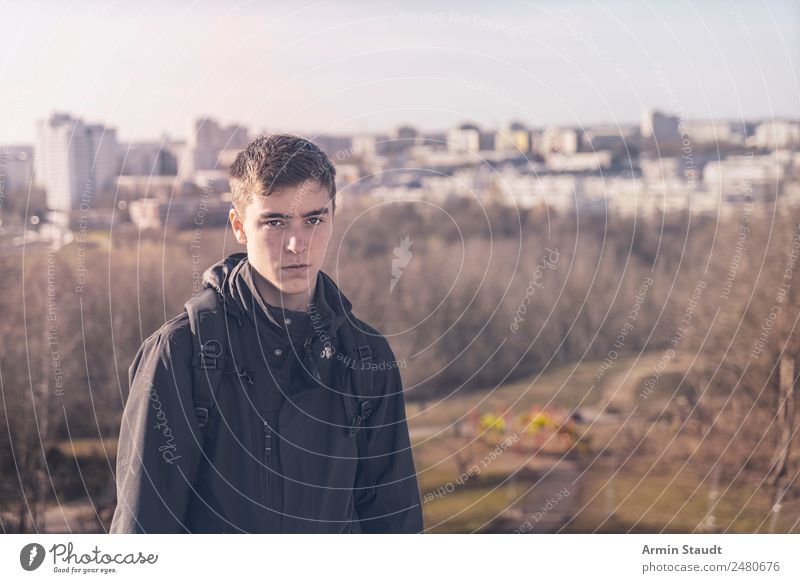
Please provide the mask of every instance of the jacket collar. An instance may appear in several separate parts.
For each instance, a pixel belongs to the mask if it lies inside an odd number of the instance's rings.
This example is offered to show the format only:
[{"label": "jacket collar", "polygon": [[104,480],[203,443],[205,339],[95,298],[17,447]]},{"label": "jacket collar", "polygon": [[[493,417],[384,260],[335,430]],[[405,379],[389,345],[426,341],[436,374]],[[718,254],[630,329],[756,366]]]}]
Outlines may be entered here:
[{"label": "jacket collar", "polygon": [[[215,287],[219,291],[227,298],[231,298],[237,310],[257,324],[261,321],[267,323],[267,327],[284,342],[288,340],[288,331],[285,324],[275,319],[257,289],[254,279],[254,269],[248,260],[247,253],[234,253],[212,266],[203,274],[204,285]],[[309,327],[305,337],[318,336],[323,332],[332,338],[339,327],[351,317],[352,304],[328,275],[320,270],[317,275],[317,281],[313,299],[309,307]]]}]

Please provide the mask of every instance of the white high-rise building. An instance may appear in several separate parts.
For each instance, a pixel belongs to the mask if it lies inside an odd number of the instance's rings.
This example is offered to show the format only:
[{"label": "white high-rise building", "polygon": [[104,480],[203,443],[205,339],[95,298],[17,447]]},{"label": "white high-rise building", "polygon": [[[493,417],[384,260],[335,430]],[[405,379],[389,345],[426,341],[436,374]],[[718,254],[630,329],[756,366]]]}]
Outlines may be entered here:
[{"label": "white high-rise building", "polygon": [[35,160],[36,183],[47,191],[47,208],[56,211],[68,211],[76,209],[83,203],[97,204],[97,196],[113,188],[113,180],[118,173],[118,149],[115,129],[110,129],[100,124],[85,124],[81,119],[65,114],[54,113],[49,119],[38,121]]},{"label": "white high-rise building", "polygon": [[542,139],[542,153],[546,155],[551,154],[574,154],[579,150],[580,144],[580,136],[577,130],[570,128],[561,128],[553,126],[545,128]]},{"label": "white high-rise building", "polygon": [[471,124],[463,124],[448,131],[447,137],[448,149],[452,152],[478,152],[480,148],[481,133],[479,128]]},{"label": "white high-rise building", "polygon": [[495,141],[495,146],[497,150],[504,151],[520,152],[525,153],[531,149],[530,132],[521,122],[511,122],[501,131],[497,133]]}]

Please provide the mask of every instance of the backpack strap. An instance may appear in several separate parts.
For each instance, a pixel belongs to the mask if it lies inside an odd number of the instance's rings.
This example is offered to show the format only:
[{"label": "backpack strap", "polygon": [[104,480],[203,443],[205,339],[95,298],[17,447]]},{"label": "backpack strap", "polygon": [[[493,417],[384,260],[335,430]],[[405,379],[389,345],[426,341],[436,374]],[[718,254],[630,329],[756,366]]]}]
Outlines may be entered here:
[{"label": "backpack strap", "polygon": [[371,349],[368,344],[357,346],[355,353],[358,357],[357,362],[360,363],[354,371],[353,384],[354,393],[357,399],[357,403],[358,409],[352,419],[348,434],[351,437],[360,435],[364,436],[365,431],[360,431],[371,414],[372,408],[372,404],[369,398],[372,392],[371,388],[373,376],[370,372],[372,358]]},{"label": "backpack strap", "polygon": [[350,424],[347,430],[349,437],[355,437],[364,432],[360,431],[364,426],[371,413],[371,400],[373,379],[374,375],[371,372],[372,352],[363,332],[358,330],[362,344],[356,344],[355,331],[356,326],[351,322],[347,322],[340,328],[343,352],[346,356],[345,361],[350,382],[345,385],[350,389],[351,395],[346,395],[345,404]]},{"label": "backpack strap", "polygon": [[364,462],[368,455],[367,432],[367,423],[372,411],[372,405],[371,398],[373,390],[374,371],[371,370],[372,352],[363,330],[357,330],[362,344],[356,344],[355,330],[356,325],[349,321],[340,328],[344,354],[349,357],[346,361],[347,375],[349,382],[345,385],[351,389],[351,395],[345,395],[345,406],[350,424],[347,430],[349,436],[356,439],[359,460],[356,484],[366,484],[365,488],[373,488],[374,484],[368,463]]},{"label": "backpack strap", "polygon": [[[234,354],[229,359],[225,359],[225,347],[229,346],[232,351],[238,350],[239,330],[233,330],[228,334],[225,308],[219,293],[213,287],[206,287],[187,302],[184,307],[188,315],[193,339],[193,354],[192,358],[193,384],[192,393],[194,406],[201,433],[201,444],[204,444],[205,433],[211,411],[216,403],[216,396],[221,385],[223,373],[235,373],[253,385],[252,377],[244,369],[237,370],[233,364]],[[230,342],[225,341],[230,338]]]}]

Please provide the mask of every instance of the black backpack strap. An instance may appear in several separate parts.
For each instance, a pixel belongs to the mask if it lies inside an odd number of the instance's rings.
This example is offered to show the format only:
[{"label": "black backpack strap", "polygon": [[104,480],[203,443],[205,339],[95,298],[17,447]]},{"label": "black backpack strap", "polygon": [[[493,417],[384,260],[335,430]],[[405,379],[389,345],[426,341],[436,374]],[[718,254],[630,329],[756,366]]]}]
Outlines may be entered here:
[{"label": "black backpack strap", "polygon": [[350,424],[347,430],[349,436],[354,437],[362,433],[361,430],[364,426],[371,413],[371,401],[373,377],[371,370],[372,353],[363,331],[357,330],[362,344],[356,344],[356,325],[352,322],[347,322],[340,328],[341,332],[342,350],[346,358],[344,359],[348,372],[349,381],[345,388],[349,390],[349,394],[345,393],[345,405]]},{"label": "black backpack strap", "polygon": [[351,437],[359,434],[363,435],[365,433],[359,429],[362,429],[372,410],[372,403],[369,397],[372,393],[372,381],[374,375],[370,372],[372,361],[371,347],[367,344],[355,346],[355,353],[357,365],[354,371],[353,385],[354,393],[357,399],[357,410],[351,418],[351,424],[348,432]]},{"label": "black backpack strap", "polygon": [[[193,401],[199,427],[201,431],[201,443],[204,443],[205,431],[208,424],[209,416],[216,402],[216,395],[221,384],[223,374],[236,372],[237,375],[245,377],[251,385],[253,380],[243,367],[239,373],[232,365],[234,354],[230,360],[225,358],[225,347],[233,344],[232,350],[238,349],[238,330],[232,330],[230,335],[227,331],[226,313],[220,295],[214,288],[207,287],[185,303],[185,309],[188,315],[193,338],[193,355],[192,359],[193,381]],[[230,337],[231,343],[225,340]]]},{"label": "black backpack strap", "polygon": [[[351,393],[345,395],[345,406],[350,424],[347,429],[348,435],[356,439],[359,462],[356,483],[368,488],[373,488],[374,484],[368,463],[363,462],[368,456],[367,431],[367,423],[372,411],[372,399],[374,372],[371,367],[372,361],[372,352],[363,331],[357,328],[354,322],[350,321],[340,327],[343,351],[348,357],[346,361],[348,372],[347,377],[349,381],[347,385]],[[361,340],[360,344],[356,344],[356,332]]]}]

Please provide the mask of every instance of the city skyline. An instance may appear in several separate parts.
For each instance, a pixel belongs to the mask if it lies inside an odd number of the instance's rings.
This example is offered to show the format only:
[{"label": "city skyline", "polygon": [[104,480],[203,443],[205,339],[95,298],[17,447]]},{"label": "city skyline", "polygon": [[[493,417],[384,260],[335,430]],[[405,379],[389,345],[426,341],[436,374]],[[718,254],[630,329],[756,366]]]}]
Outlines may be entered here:
[{"label": "city skyline", "polygon": [[[503,133],[471,124],[454,125],[442,138],[427,137],[411,127],[398,128],[393,140],[375,136],[320,136],[317,143],[338,162],[337,184],[351,196],[365,196],[380,200],[427,200],[442,204],[453,198],[478,195],[484,200],[516,207],[546,206],[565,212],[655,213],[661,208],[673,211],[689,208],[702,213],[731,213],[742,200],[768,200],[772,195],[789,206],[799,203],[800,121],[771,121],[756,123],[690,121],[658,111],[645,110],[639,126],[620,130],[604,126],[577,128],[551,126],[534,130],[514,123]],[[224,223],[230,204],[228,170],[234,158],[251,138],[248,128],[235,124],[225,125],[210,116],[196,119],[190,141],[162,143],[118,143],[115,129],[60,113],[42,121],[36,148],[4,148],[2,167],[5,188],[17,196],[34,183],[46,193],[48,222],[67,229],[79,223],[108,226],[128,219],[140,229],[160,229],[168,215],[178,228],[191,226],[191,217],[202,206],[210,221]],[[57,235],[59,245],[65,230],[44,230]]]},{"label": "city skyline", "polygon": [[261,131],[340,134],[382,133],[409,122],[424,132],[441,131],[470,119],[492,128],[517,119],[529,126],[559,125],[638,124],[643,108],[682,113],[686,119],[745,120],[800,117],[800,92],[797,85],[798,5],[787,2],[738,6],[692,5],[562,5],[522,3],[487,10],[476,4],[408,4],[402,10],[383,3],[365,7],[347,3],[320,2],[302,7],[237,5],[221,10],[203,1],[192,7],[151,7],[142,12],[128,4],[111,8],[98,3],[78,2],[71,7],[13,4],[3,8],[10,21],[19,25],[1,40],[0,74],[11,89],[0,94],[0,106],[6,114],[0,122],[0,144],[35,143],[35,121],[61,111],[118,129],[119,142],[158,141],[165,132],[173,139],[187,140],[192,120],[204,114]]}]

